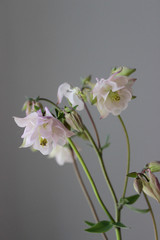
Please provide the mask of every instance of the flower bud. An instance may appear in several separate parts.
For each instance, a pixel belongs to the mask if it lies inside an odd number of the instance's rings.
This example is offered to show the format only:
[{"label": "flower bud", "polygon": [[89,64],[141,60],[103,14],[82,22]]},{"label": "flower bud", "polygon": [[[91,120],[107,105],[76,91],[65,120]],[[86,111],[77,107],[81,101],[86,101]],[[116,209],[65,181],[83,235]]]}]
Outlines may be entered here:
[{"label": "flower bud", "polygon": [[135,190],[138,194],[141,194],[142,188],[143,190],[143,185],[141,180],[139,177],[134,179],[133,186]]},{"label": "flower bud", "polygon": [[82,120],[80,116],[76,111],[73,111],[69,113],[65,113],[65,117],[66,121],[71,127],[73,129],[79,132],[83,132],[84,128]]},{"label": "flower bud", "polygon": [[146,163],[146,168],[149,168],[151,172],[159,172],[160,170],[160,161],[153,161],[155,162],[151,162],[147,164]]},{"label": "flower bud", "polygon": [[134,72],[136,71],[135,67],[134,69],[128,68],[124,66],[120,67],[115,67],[111,70],[111,74],[118,72],[116,76],[129,76]]}]

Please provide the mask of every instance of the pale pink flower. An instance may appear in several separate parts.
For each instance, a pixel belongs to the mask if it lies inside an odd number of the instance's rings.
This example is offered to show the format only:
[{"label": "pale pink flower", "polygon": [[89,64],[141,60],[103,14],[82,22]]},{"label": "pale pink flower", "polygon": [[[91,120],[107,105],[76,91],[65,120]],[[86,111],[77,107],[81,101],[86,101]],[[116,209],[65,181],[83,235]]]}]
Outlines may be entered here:
[{"label": "pale pink flower", "polygon": [[73,163],[73,157],[70,149],[66,146],[56,145],[56,148],[55,146],[49,155],[50,158],[55,158],[58,164],[60,165],[64,165],[64,163]]},{"label": "pale pink flower", "polygon": [[44,117],[41,111],[41,110],[31,113],[25,117],[24,118],[20,118],[14,117],[15,122],[16,122],[19,127],[25,127],[24,133],[21,137],[24,139],[21,147],[31,147],[36,150],[39,150],[42,154],[47,155],[52,151],[53,147],[57,145],[57,144],[62,145],[66,144],[67,140],[67,138],[75,134],[73,133],[66,128],[58,119],[54,118],[47,108],[45,108],[45,115]]},{"label": "pale pink flower", "polygon": [[123,110],[127,108],[128,104],[128,103],[132,98],[132,86],[135,81],[136,80],[125,76],[116,76],[116,73],[112,74],[108,79],[99,79],[101,80],[95,79],[98,81],[93,89],[93,98],[97,97],[97,103],[96,103],[99,113],[100,111],[101,118],[103,118],[107,117],[110,112],[114,115],[119,115]]},{"label": "pale pink flower", "polygon": [[58,99],[58,104],[60,104],[61,103],[64,96],[70,101],[73,107],[77,105],[78,105],[76,109],[76,110],[80,111],[84,109],[84,104],[80,96],[81,92],[79,88],[78,87],[72,88],[71,88],[70,84],[66,83],[64,83],[59,86],[57,95]]}]

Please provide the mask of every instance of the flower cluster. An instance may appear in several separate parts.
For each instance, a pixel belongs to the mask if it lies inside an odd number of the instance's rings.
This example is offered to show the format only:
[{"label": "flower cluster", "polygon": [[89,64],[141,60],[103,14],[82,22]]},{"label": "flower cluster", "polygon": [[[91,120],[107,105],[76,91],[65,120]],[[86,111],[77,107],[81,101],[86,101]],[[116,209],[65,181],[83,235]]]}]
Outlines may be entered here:
[{"label": "flower cluster", "polygon": [[21,147],[31,147],[36,150],[39,150],[42,154],[47,155],[51,153],[54,148],[58,145],[63,146],[66,144],[68,138],[74,135],[74,133],[68,130],[59,120],[52,116],[47,107],[45,107],[45,110],[44,115],[41,110],[36,111],[38,112],[33,112],[29,114],[25,117],[24,118],[20,118],[14,117],[14,119],[18,126],[21,127],[25,128],[22,138],[24,139]]}]

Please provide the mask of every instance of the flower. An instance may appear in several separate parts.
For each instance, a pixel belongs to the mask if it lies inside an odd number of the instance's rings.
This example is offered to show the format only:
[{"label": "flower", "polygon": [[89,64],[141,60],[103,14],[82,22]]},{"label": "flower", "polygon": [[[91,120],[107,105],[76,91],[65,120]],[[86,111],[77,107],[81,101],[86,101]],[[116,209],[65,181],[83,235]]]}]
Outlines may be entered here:
[{"label": "flower", "polygon": [[55,157],[56,160],[59,165],[64,165],[64,163],[72,163],[73,161],[73,157],[70,149],[66,146],[56,145],[56,148],[55,146],[49,155],[50,159],[51,158]]},{"label": "flower", "polygon": [[45,108],[45,115],[44,117],[41,111],[41,110],[31,113],[25,117],[24,118],[20,118],[14,117],[14,119],[16,123],[19,127],[25,127],[24,133],[21,137],[24,139],[21,147],[28,147],[32,146],[34,150],[39,150],[42,154],[47,155],[48,155],[57,144],[62,145],[66,144],[66,138],[70,137],[75,134],[73,133],[66,128],[58,119],[54,118],[47,108]]},{"label": "flower", "polygon": [[140,178],[143,185],[143,189],[142,190],[144,193],[158,201],[160,204],[160,184],[157,178],[150,170],[150,169],[147,170],[148,174],[147,179],[143,178],[141,174],[138,174],[139,178]]},{"label": "flower", "polygon": [[155,162],[151,162],[147,164],[146,163],[146,167],[150,169],[152,173],[153,172],[159,172],[160,170],[160,161],[153,161]]},{"label": "flower", "polygon": [[62,101],[64,95],[71,103],[73,107],[77,105],[78,105],[76,109],[76,110],[80,111],[84,109],[84,104],[80,97],[81,96],[81,92],[79,88],[78,87],[74,88],[71,88],[71,87],[68,83],[64,83],[59,86],[57,95],[58,99],[58,103],[59,105]]},{"label": "flower", "polygon": [[107,117],[110,112],[114,115],[119,115],[123,110],[127,108],[128,104],[128,103],[132,98],[132,86],[136,79],[130,78],[126,76],[116,76],[117,73],[113,73],[108,79],[95,79],[98,81],[93,89],[93,98],[97,98],[97,103],[96,103],[99,113],[100,111],[101,118],[103,118]]}]

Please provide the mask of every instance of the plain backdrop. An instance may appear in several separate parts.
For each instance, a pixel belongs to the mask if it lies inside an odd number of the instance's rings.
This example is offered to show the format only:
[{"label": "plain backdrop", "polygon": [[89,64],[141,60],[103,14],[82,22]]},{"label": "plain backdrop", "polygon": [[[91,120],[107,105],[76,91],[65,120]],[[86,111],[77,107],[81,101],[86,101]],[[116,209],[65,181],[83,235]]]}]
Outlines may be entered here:
[{"label": "plain backdrop", "polygon": [[[137,69],[133,76],[137,78],[134,88],[134,93],[137,97],[122,114],[125,123],[130,137],[131,147],[131,171],[141,171],[145,164],[151,161],[160,160],[160,41],[160,1],[156,0],[80,0],[0,0],[0,74],[1,78],[0,93],[0,107],[1,111],[0,130],[1,155],[0,160],[0,240],[90,240],[102,239],[101,235],[91,234],[84,231],[86,227],[85,220],[94,221],[90,210],[76,178],[72,164],[67,164],[62,167],[58,165],[54,159],[49,159],[38,152],[32,152],[28,149],[19,149],[23,130],[17,127],[12,116],[24,117],[21,109],[26,97],[47,97],[56,102],[58,86],[64,82],[68,82],[74,86],[81,86],[80,77],[85,77],[91,74],[94,82],[96,77],[101,78],[107,78],[112,67],[126,65]],[[90,107],[101,136],[101,142],[104,143],[107,135],[110,135],[111,146],[104,152],[107,171],[119,198],[121,198],[126,166],[126,145],[124,133],[117,117],[109,116],[103,120],[99,120],[99,114],[95,107]],[[123,240],[145,239],[150,240],[154,239],[151,217],[149,213],[145,215],[137,213],[125,208],[122,212],[122,222],[130,228],[123,230]],[[83,156],[96,182],[101,196],[114,216],[114,208],[110,194],[100,170],[98,161],[94,152],[91,148],[81,141],[77,141],[82,150]],[[83,177],[98,212],[100,220],[107,220],[106,216],[101,209],[93,194],[87,179],[81,171]],[[160,236],[160,205],[154,200],[150,199],[153,207]],[[147,208],[146,204],[142,196],[134,206],[140,208]],[[81,112],[84,120],[90,131],[94,134],[90,123],[85,113]],[[127,190],[127,196],[135,193],[130,178]],[[114,230],[107,233],[110,240],[116,240]],[[156,175],[160,178],[160,173]]]}]

